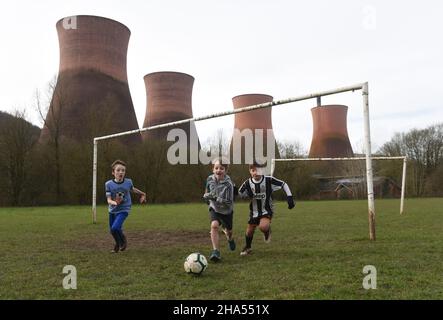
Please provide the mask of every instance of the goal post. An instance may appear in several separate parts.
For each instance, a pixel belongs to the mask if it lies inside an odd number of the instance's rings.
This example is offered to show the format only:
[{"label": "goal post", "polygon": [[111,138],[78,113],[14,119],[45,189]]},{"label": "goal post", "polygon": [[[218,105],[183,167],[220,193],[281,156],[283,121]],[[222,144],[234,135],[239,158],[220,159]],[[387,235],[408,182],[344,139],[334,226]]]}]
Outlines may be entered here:
[{"label": "goal post", "polygon": [[[271,176],[273,176],[275,170],[276,162],[285,162],[308,161],[347,161],[366,160],[366,157],[345,157],[341,158],[302,158],[280,159],[271,159]],[[387,157],[377,156],[375,157],[371,157],[371,161],[374,160],[402,160],[403,164],[402,171],[401,192],[400,201],[400,215],[402,215],[404,211],[405,184],[406,178],[406,174],[407,156],[397,156]]]},{"label": "goal post", "polygon": [[373,179],[371,155],[370,123],[369,114],[369,93],[368,82],[366,82],[344,87],[312,93],[295,97],[245,107],[233,110],[197,117],[156,125],[139,129],[127,131],[109,135],[97,137],[93,138],[93,178],[92,213],[93,223],[96,223],[97,176],[98,146],[98,142],[101,141],[161,128],[171,127],[192,122],[196,122],[255,110],[306,100],[319,98],[330,95],[352,91],[361,90],[363,99],[364,133],[366,160],[367,190],[368,194],[368,207],[369,229],[369,236],[370,240],[375,240],[375,210],[373,188]]}]

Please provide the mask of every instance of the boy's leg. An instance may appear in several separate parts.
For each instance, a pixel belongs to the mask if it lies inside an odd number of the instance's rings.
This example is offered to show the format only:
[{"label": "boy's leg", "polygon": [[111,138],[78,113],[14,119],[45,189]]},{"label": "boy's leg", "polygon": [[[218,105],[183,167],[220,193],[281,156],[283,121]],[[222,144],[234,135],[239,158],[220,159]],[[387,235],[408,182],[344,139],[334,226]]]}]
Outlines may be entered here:
[{"label": "boy's leg", "polygon": [[234,239],[233,238],[233,233],[232,229],[229,229],[227,228],[223,231],[225,232],[228,243],[229,248],[231,251],[235,251],[236,247],[236,244]]},{"label": "boy's leg", "polygon": [[123,244],[120,248],[120,251],[125,251],[127,247],[127,240],[125,234],[124,235],[123,230],[121,230],[120,233],[121,239],[123,240]]},{"label": "boy's leg", "polygon": [[120,245],[120,239],[118,235],[114,230],[113,232],[113,225],[115,221],[116,215],[111,213],[109,215],[109,220],[110,232],[115,241],[114,249],[110,252],[115,253],[116,253],[119,251]]},{"label": "boy's leg", "polygon": [[119,219],[119,226],[120,224],[119,234],[121,241],[120,251],[124,251],[126,249],[127,245],[127,241],[126,237],[123,232],[123,224],[127,217],[128,217],[128,213],[124,212],[126,213],[120,213],[117,218]]},{"label": "boy's leg", "polygon": [[111,213],[109,213],[109,228],[112,229],[112,226],[114,222],[115,218],[115,214]]},{"label": "boy's leg", "polygon": [[246,247],[251,248],[252,244],[252,242],[255,230],[257,226],[258,225],[248,224],[248,226],[246,232]]},{"label": "boy's leg", "polygon": [[111,228],[111,233],[114,233],[118,239],[118,243],[121,251],[126,249],[126,239],[122,231],[122,227],[124,222],[128,215],[128,213],[127,212],[124,212],[117,214]]},{"label": "boy's leg", "polygon": [[123,230],[119,230],[121,231],[117,231],[117,234],[119,238],[119,250],[121,251],[125,251],[127,247],[127,241],[126,237],[123,232]]},{"label": "boy's leg", "polygon": [[265,216],[260,219],[259,229],[263,232],[264,236],[264,240],[266,243],[270,243],[271,239],[271,225],[270,227],[271,222],[271,218],[266,216]]},{"label": "boy's leg", "polygon": [[222,229],[226,236],[228,243],[229,249],[232,251],[234,251],[236,247],[236,244],[233,238],[233,213],[229,214],[231,215],[227,215],[223,217]]},{"label": "boy's leg", "polygon": [[212,261],[217,262],[221,259],[219,247],[219,228],[220,224],[218,220],[213,220],[211,223],[211,240],[213,249],[210,255],[209,259]]},{"label": "boy's leg", "polygon": [[211,223],[211,230],[210,235],[211,233],[211,239],[213,250],[219,250],[219,232],[218,232],[220,224],[218,220],[212,220]]},{"label": "boy's leg", "polygon": [[253,234],[254,236],[255,228],[258,226],[255,224],[248,224],[248,226],[246,230],[245,238],[246,244],[241,253],[239,254],[243,256],[250,254],[252,250],[251,248],[252,246]]}]

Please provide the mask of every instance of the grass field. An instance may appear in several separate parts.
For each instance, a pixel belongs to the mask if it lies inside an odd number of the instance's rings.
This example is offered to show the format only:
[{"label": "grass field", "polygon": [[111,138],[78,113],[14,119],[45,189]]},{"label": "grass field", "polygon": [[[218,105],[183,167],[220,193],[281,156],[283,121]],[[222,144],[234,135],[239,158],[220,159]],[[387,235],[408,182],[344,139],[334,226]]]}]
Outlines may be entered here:
[{"label": "grass field", "polygon": [[[90,207],[74,207],[0,208],[0,299],[443,299],[443,199],[435,199],[410,199],[405,202],[406,213],[399,216],[399,200],[376,200],[376,221],[377,241],[368,241],[367,201],[341,201],[299,202],[294,210],[288,210],[285,203],[278,203],[274,220],[272,244],[265,244],[261,233],[256,233],[253,245],[254,253],[246,257],[239,257],[239,250],[244,244],[244,231],[247,219],[247,202],[236,203],[234,223],[234,231],[238,249],[230,253],[225,237],[221,237],[222,263],[212,263],[201,277],[186,274],[183,269],[184,258],[191,252],[200,251],[208,257],[210,250],[209,223],[206,204],[155,205],[135,206],[125,225],[129,246],[127,252],[110,254],[113,243],[108,232],[106,206],[99,207],[97,224],[91,224]],[[374,265],[377,269],[377,290],[365,290],[362,286],[363,276],[362,270],[365,265]],[[77,290],[66,290],[62,288],[64,265],[74,265],[77,270]]]}]

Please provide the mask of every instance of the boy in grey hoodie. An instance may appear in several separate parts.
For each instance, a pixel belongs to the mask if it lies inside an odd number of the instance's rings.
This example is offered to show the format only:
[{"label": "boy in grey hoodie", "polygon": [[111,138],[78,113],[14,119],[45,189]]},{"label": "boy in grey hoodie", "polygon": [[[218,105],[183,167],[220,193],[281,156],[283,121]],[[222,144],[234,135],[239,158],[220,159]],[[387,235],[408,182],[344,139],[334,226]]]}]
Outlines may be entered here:
[{"label": "boy in grey hoodie", "polygon": [[213,174],[208,177],[206,182],[205,193],[202,198],[208,203],[211,223],[211,240],[213,248],[209,258],[212,261],[217,262],[221,260],[219,242],[219,228],[221,227],[227,238],[229,247],[231,251],[234,251],[236,246],[232,236],[233,218],[234,186],[230,178],[226,173],[228,169],[228,165],[218,158],[213,161]]}]

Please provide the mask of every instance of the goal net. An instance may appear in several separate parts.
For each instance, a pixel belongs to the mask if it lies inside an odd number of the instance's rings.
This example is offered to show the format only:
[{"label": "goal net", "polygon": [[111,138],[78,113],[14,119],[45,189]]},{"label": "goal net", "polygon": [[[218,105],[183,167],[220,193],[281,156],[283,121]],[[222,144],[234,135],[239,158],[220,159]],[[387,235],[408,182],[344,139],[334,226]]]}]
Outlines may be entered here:
[{"label": "goal net", "polygon": [[[302,157],[298,158],[278,159],[272,159],[271,170],[271,175],[280,176],[284,174],[285,178],[296,191],[298,188],[298,196],[307,199],[315,200],[338,199],[361,199],[367,194],[367,188],[366,177],[364,173],[365,167],[363,161],[366,157],[328,158],[309,158]],[[373,179],[374,193],[374,198],[400,198],[400,214],[403,214],[404,208],[404,204],[407,156],[387,157],[380,157],[370,157],[374,163],[373,167],[374,173]],[[402,160],[402,168],[400,171],[399,161]],[[387,166],[382,166],[388,162],[393,164]]]}]

